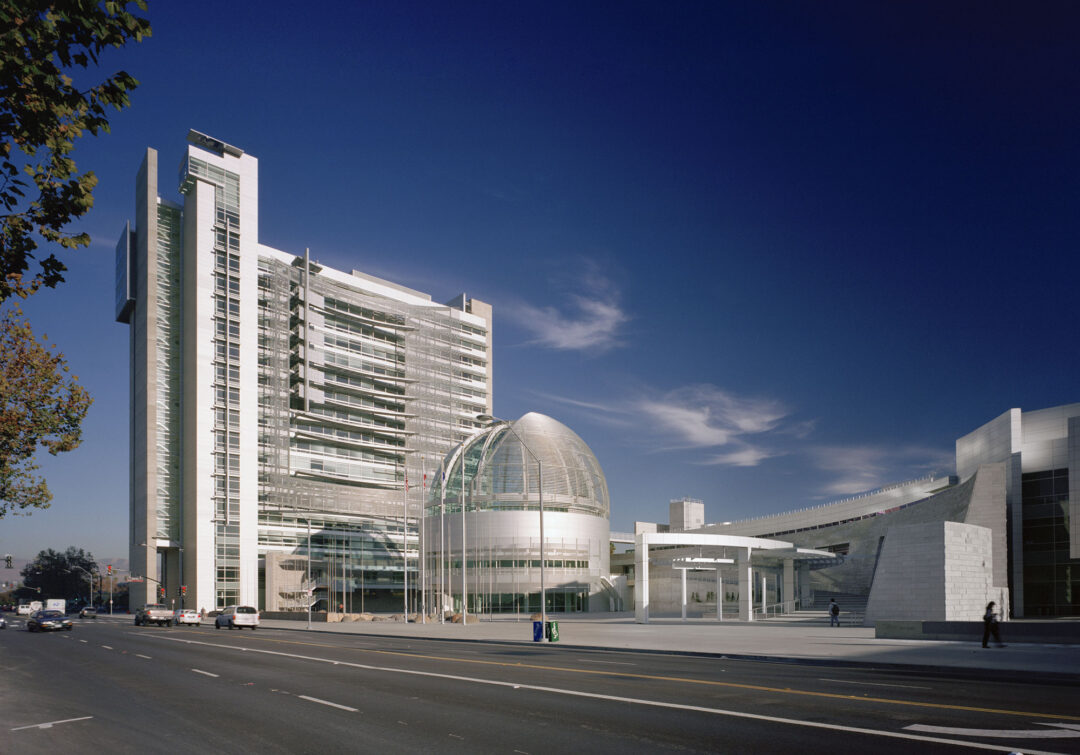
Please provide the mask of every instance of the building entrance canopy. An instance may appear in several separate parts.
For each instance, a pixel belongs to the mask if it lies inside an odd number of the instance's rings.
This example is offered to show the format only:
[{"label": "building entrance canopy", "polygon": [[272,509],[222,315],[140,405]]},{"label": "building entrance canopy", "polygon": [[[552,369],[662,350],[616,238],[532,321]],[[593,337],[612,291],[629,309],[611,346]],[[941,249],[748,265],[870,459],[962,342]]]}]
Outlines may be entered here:
[{"label": "building entrance canopy", "polygon": [[[836,554],[826,551],[795,547],[791,542],[743,536],[685,532],[675,533],[639,533],[635,539],[635,620],[639,623],[649,623],[649,546],[715,548],[734,549],[736,553],[735,565],[739,590],[739,616],[741,620],[751,620],[752,566],[773,566],[782,565],[786,573],[794,569],[794,563],[801,561],[817,561],[836,558]],[[702,568],[718,568],[722,562],[732,563],[727,559],[704,558],[698,559],[675,551],[671,554],[681,569],[694,568],[694,561],[699,560]],[[717,599],[722,600],[719,589]]]}]

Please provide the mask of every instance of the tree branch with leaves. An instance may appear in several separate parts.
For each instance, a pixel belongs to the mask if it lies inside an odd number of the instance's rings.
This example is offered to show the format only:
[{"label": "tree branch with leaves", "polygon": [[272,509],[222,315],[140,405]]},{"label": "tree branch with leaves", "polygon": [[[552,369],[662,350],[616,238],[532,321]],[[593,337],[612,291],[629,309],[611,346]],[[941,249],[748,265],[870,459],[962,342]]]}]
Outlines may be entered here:
[{"label": "tree branch with leaves", "polygon": [[[44,287],[54,287],[64,280],[65,266],[52,250],[42,258],[38,247],[74,250],[91,243],[88,233],[68,230],[71,222],[90,211],[97,179],[92,171],[80,172],[72,156],[77,140],[87,132],[93,135],[108,131],[110,110],[126,108],[137,81],[124,70],[89,86],[78,86],[72,76],[98,65],[101,53],[150,36],[150,22],[129,12],[127,0],[0,0],[0,305],[12,297],[24,299]],[[0,311],[0,519],[9,513],[47,507],[52,496],[32,459],[40,446],[55,454],[74,449],[81,442],[81,425],[92,400],[70,372],[63,356],[38,340],[18,308]],[[134,0],[134,6],[145,12],[145,0]]]},{"label": "tree branch with leaves", "polygon": [[0,314],[0,400],[0,520],[9,512],[19,512],[28,508],[47,508],[52,496],[44,479],[34,474],[38,467],[33,461],[34,454],[41,446],[54,455],[75,449],[81,441],[81,425],[93,400],[70,372],[62,355],[52,353],[50,345],[37,341],[29,324],[17,309]]},{"label": "tree branch with leaves", "polygon": [[[129,105],[129,94],[139,83],[123,70],[99,83],[80,89],[70,74],[97,64],[101,53],[109,48],[122,48],[129,40],[140,41],[151,33],[150,23],[127,10],[129,3],[93,0],[0,0],[0,127],[0,252],[0,302],[14,296],[25,298],[43,286],[54,287],[62,281],[66,266],[52,253],[38,261],[39,269],[30,272],[40,241],[72,250],[90,244],[89,234],[65,230],[72,220],[83,216],[92,206],[97,179],[92,171],[80,172],[71,156],[77,139],[87,132],[94,135],[109,131],[108,109],[120,110]],[[135,0],[135,5],[145,12],[145,0]]]}]

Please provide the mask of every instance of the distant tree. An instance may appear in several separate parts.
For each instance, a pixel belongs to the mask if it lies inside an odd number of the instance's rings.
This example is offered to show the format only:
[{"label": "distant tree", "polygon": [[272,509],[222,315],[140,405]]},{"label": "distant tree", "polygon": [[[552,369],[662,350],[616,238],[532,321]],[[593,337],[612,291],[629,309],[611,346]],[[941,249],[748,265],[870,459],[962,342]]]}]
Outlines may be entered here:
[{"label": "distant tree", "polygon": [[32,473],[38,468],[32,458],[40,445],[54,455],[75,449],[81,441],[81,424],[92,401],[86,390],[78,384],[75,376],[68,377],[69,368],[61,355],[51,353],[47,345],[36,340],[28,322],[21,319],[21,312],[11,310],[0,315],[0,451],[0,520],[9,512],[17,512],[30,508],[47,508],[52,497],[44,479]]},{"label": "distant tree", "polygon": [[[77,139],[87,130],[94,135],[109,130],[107,108],[124,109],[137,80],[122,70],[98,84],[80,89],[69,74],[97,64],[99,55],[108,48],[122,48],[131,38],[138,42],[151,33],[150,22],[127,11],[127,0],[0,0],[0,205],[0,282],[0,303],[12,296],[23,298],[44,286],[53,287],[62,281],[66,268],[52,252],[38,263],[41,269],[26,277],[40,240],[72,250],[90,244],[89,234],[64,231],[72,219],[83,216],[93,205],[92,191],[98,181],[93,172],[79,172],[71,156]],[[146,0],[134,0],[139,9],[146,11]]]},{"label": "distant tree", "polygon": [[77,600],[91,593],[90,581],[87,574],[97,574],[97,564],[92,555],[72,546],[62,553],[49,549],[41,551],[36,558],[27,564],[21,572],[25,589],[40,591],[41,599],[52,598],[63,598],[69,600]]}]

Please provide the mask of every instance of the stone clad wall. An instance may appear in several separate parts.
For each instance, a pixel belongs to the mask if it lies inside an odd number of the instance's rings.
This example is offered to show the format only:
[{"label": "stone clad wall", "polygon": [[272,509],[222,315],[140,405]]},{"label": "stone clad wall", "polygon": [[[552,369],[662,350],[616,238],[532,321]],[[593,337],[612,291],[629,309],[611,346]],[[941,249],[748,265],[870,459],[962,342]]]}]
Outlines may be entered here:
[{"label": "stone clad wall", "polygon": [[955,522],[941,521],[890,528],[885,542],[867,607],[866,624],[872,625],[881,620],[914,620],[971,621],[980,620],[989,599],[1007,606],[1007,590],[993,586],[993,533],[988,528]]},{"label": "stone clad wall", "polygon": [[810,580],[814,589],[868,596],[875,576],[879,544],[891,529],[899,526],[947,520],[965,521],[977,484],[977,477],[965,482],[947,489],[925,501],[897,511],[849,523],[780,536],[800,547],[822,549],[838,544],[847,543],[850,549],[840,565],[813,571]]},{"label": "stone clad wall", "polygon": [[958,522],[977,525],[991,530],[991,543],[994,565],[993,581],[995,585],[1007,585],[1006,565],[1007,559],[1005,504],[1005,468],[1003,464],[987,464],[963,483],[949,488],[918,504],[896,511],[840,525],[782,536],[800,547],[823,548],[836,544],[849,543],[849,551],[840,565],[812,571],[811,584],[816,589],[868,596],[880,572],[878,551],[880,542],[883,549],[889,533],[897,527],[927,523]]},{"label": "stone clad wall", "polygon": [[[1000,598],[994,593],[993,568],[992,530],[982,527],[951,522],[943,522],[944,544],[944,582],[945,586],[944,617],[945,621],[969,621],[981,619],[984,614],[987,601]],[[1004,605],[998,600],[999,606]]]},{"label": "stone clad wall", "polygon": [[945,551],[944,522],[931,522],[922,524],[892,527],[889,531],[881,553],[874,582],[867,605],[865,624],[872,625],[876,619],[923,620],[945,620]]}]

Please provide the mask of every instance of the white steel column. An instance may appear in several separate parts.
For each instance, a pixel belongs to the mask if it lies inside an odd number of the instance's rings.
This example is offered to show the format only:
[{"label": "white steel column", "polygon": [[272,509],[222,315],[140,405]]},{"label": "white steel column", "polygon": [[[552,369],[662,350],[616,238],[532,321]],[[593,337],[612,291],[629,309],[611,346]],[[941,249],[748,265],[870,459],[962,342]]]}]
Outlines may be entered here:
[{"label": "white steel column", "polygon": [[761,605],[763,618],[767,618],[767,573],[763,570],[761,574]]},{"label": "white steel column", "polygon": [[687,592],[686,588],[687,576],[687,568],[680,569],[681,581],[681,618],[684,623],[687,619]]},{"label": "white steel column", "polygon": [[635,548],[635,622],[640,623],[648,623],[649,617],[649,595],[648,546],[647,542],[643,536],[638,536]]},{"label": "white steel column", "polygon": [[738,549],[737,564],[739,592],[739,620],[744,621],[752,621],[752,568],[750,564],[750,548]]},{"label": "white steel column", "polygon": [[783,613],[794,613],[794,596],[795,572],[793,559],[784,559],[783,564],[783,592],[782,596],[783,602]]},{"label": "white steel column", "polygon": [[723,581],[720,567],[718,566],[716,570],[716,581],[717,621],[723,621]]}]

